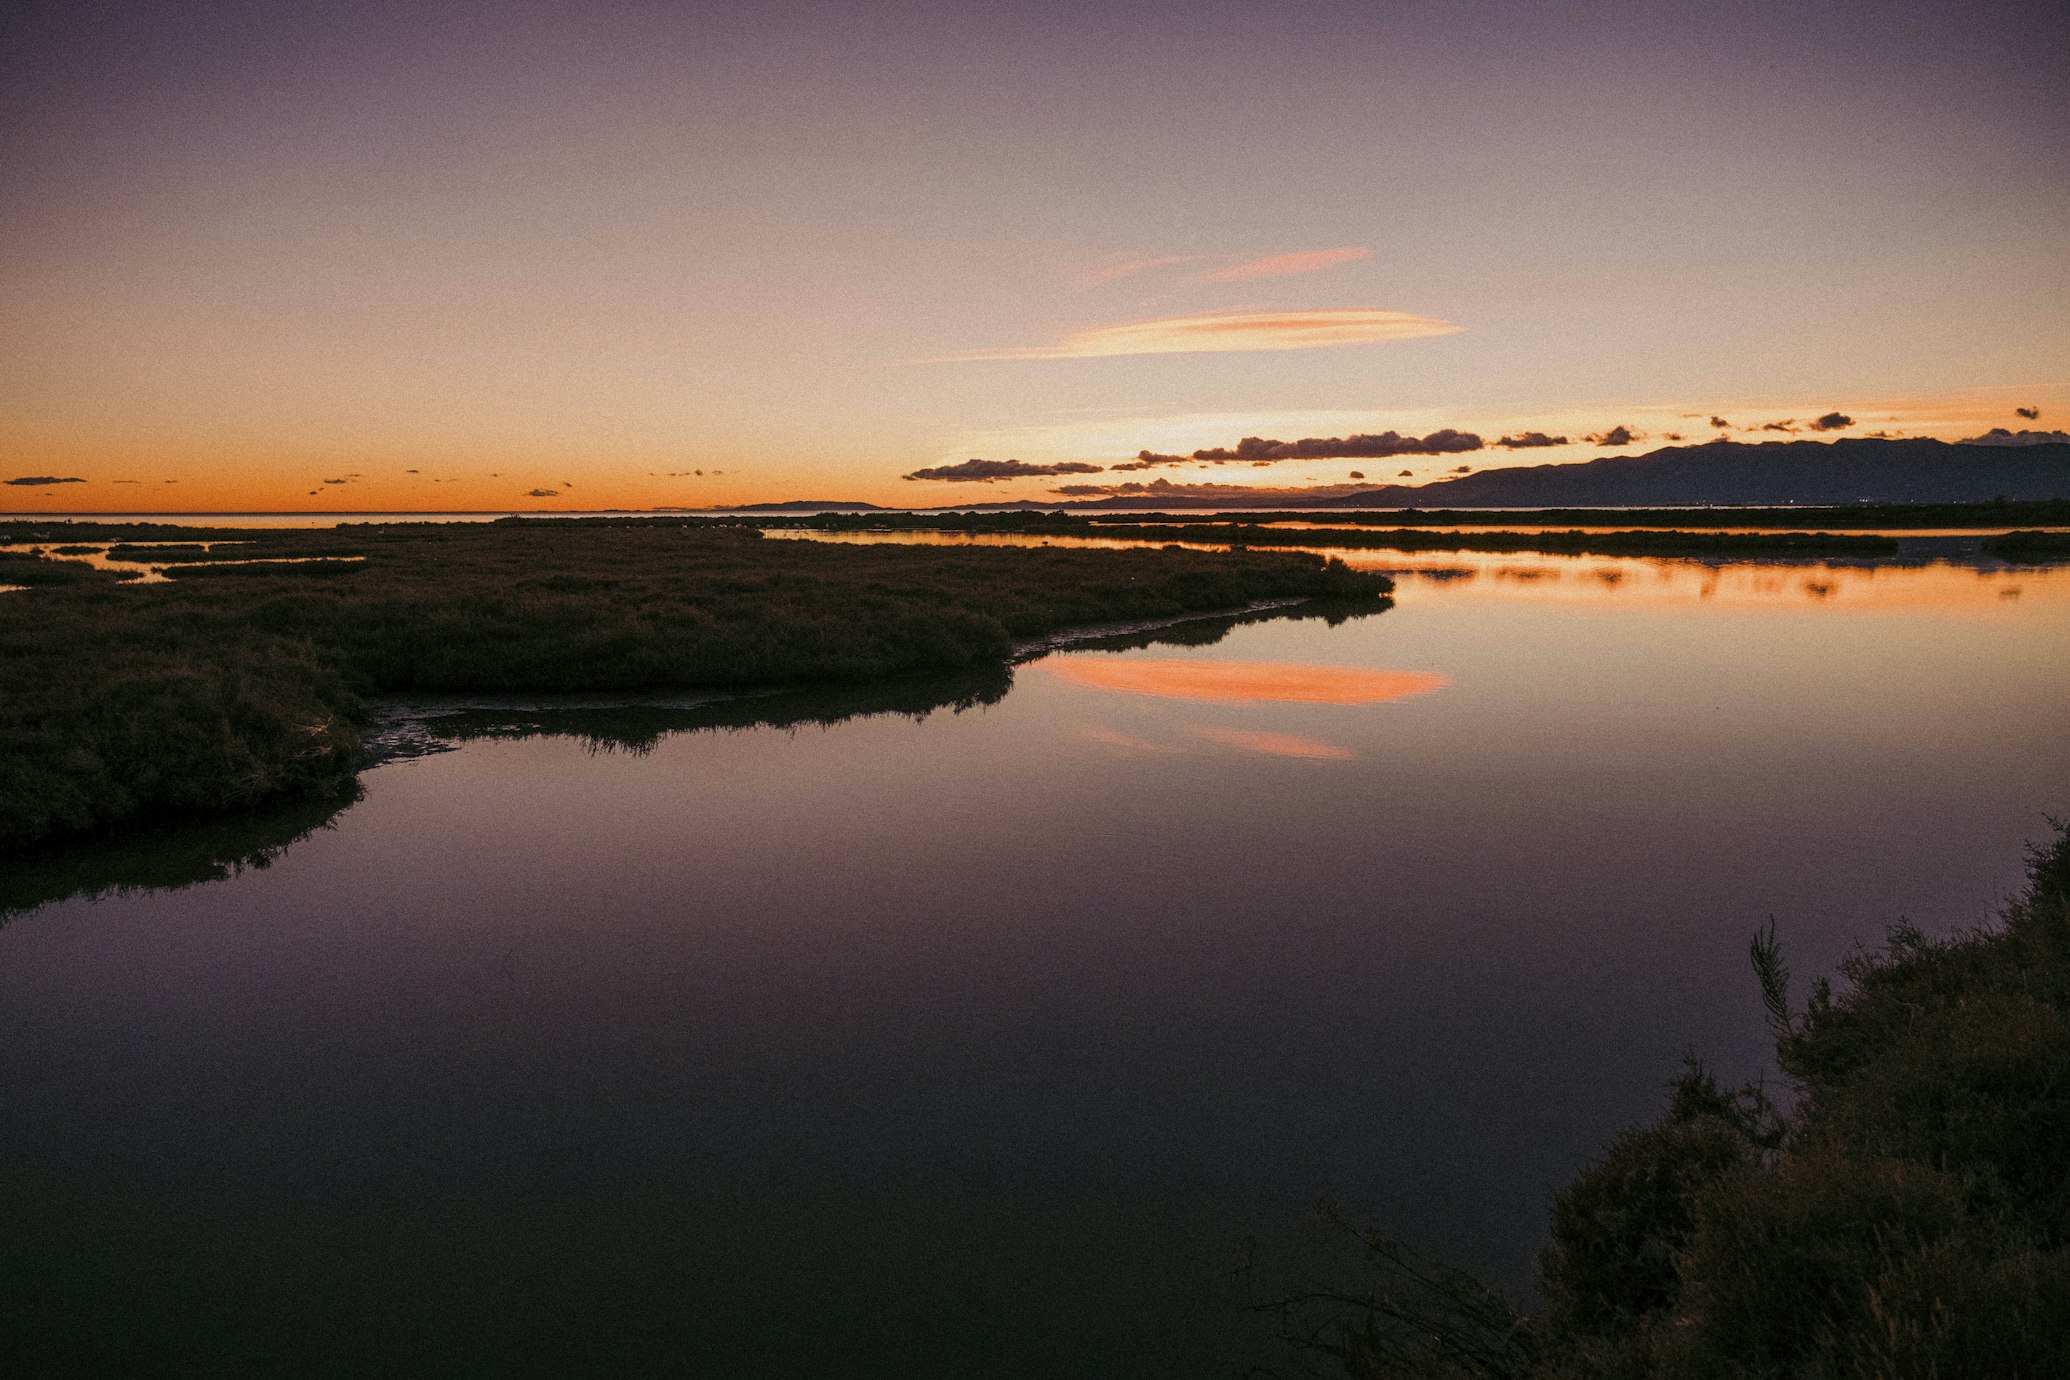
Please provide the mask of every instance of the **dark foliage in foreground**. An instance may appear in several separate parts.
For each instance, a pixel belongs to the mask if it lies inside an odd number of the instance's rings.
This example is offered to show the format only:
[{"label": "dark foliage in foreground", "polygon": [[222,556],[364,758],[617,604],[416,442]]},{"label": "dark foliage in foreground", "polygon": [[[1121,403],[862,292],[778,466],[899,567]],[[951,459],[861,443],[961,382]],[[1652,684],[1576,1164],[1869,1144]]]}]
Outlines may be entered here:
[{"label": "dark foliage in foreground", "polygon": [[1900,924],[1881,953],[1862,953],[1843,965],[1844,994],[1818,982],[1804,1010],[1791,1009],[1787,973],[1772,934],[1756,937],[1753,955],[1795,1105],[1782,1115],[1757,1086],[1729,1092],[1692,1064],[1657,1124],[1622,1133],[1554,1205],[1552,1243],[1540,1261],[1543,1307],[1535,1317],[1515,1314],[1465,1276],[1424,1266],[1381,1237],[1365,1237],[1372,1287],[1309,1292],[1283,1302],[1285,1334],[1303,1360],[1351,1377],[1613,1378],[1827,1380],[1958,1376],[2039,1377],[2070,1374],[2070,828],[2032,858],[2028,885],[1997,928],[1938,942]]},{"label": "dark foliage in foreground", "polygon": [[[1389,582],[1310,555],[1240,555],[1189,551],[870,547],[764,540],[750,531],[677,522],[520,521],[482,524],[368,526],[333,532],[241,533],[270,553],[301,558],[249,565],[173,565],[173,581],[123,588],[91,568],[81,583],[0,597],[0,851],[153,813],[190,817],[340,789],[358,764],[364,695],[387,691],[653,691],[863,683],[1004,664],[1017,641],[1086,625],[1185,616],[1279,598],[1352,598],[1377,607]],[[335,550],[365,559],[315,559]]]}]

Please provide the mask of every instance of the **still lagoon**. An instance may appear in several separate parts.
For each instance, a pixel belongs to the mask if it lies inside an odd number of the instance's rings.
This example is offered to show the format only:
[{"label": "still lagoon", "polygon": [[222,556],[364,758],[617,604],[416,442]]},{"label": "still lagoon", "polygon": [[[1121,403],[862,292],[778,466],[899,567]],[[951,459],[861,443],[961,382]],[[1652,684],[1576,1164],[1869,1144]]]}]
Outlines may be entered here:
[{"label": "still lagoon", "polygon": [[1245,1301],[1338,1264],[1308,1225],[1317,1196],[1526,1300],[1551,1196],[1617,1128],[1652,1117],[1686,1053],[1740,1078],[1764,1069],[1764,1028],[1745,943],[1772,916],[1798,974],[1821,973],[1900,916],[1939,934],[1984,922],[2022,876],[2023,846],[2070,812],[2070,572],[1943,564],[1841,567],[1358,552],[1401,573],[1396,608],[1360,618],[1264,617],[1057,651],[972,683],[714,707],[418,706],[416,754],[367,771],[358,801],[250,826],[270,865],[210,869],[222,837],[156,839],[151,860],[80,853],[16,886],[0,942],[0,1256],[18,1371],[60,1354],[100,1373],[1224,1377],[1272,1355]]}]

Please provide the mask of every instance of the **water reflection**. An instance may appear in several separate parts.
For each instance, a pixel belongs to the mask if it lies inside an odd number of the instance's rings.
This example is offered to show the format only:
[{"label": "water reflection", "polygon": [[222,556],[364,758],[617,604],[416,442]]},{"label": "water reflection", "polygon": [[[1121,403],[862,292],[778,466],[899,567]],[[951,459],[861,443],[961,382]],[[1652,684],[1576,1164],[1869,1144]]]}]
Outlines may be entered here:
[{"label": "water reflection", "polygon": [[[0,1221],[10,1340],[45,1340],[81,1374],[210,1373],[815,1376],[1103,1380],[1239,1374],[1259,1358],[1230,1272],[1253,1235],[1267,1264],[1321,1191],[1410,1243],[1523,1289],[1550,1195],[1618,1126],[1653,1116],[1681,1054],[1694,1048],[1738,1078],[1768,1044],[1744,941],[1773,914],[1804,972],[1823,972],[1899,914],[1937,935],[1982,920],[2021,873],[2021,845],[2070,808],[2070,620],[2050,578],[2024,573],[1972,603],[1906,603],[1902,589],[1933,571],[1840,572],[1827,600],[1804,592],[1822,569],[1674,566],[1659,600],[1647,561],[1548,563],[1562,578],[1518,581],[1452,556],[1472,577],[1406,578],[1395,610],[1335,627],[1290,616],[1172,627],[1055,661],[1185,661],[1442,674],[1447,690],[1364,704],[1119,693],[1030,666],[1015,683],[908,688],[873,705],[804,696],[697,704],[439,705],[424,734],[447,752],[370,773],[365,798],[255,871],[240,846],[196,847],[176,864],[225,870],[216,884],[51,906],[0,931]],[[196,875],[131,867],[144,887]]]},{"label": "water reflection", "polygon": [[394,749],[384,756],[409,756],[474,741],[559,736],[579,739],[591,752],[645,755],[668,736],[678,733],[829,726],[849,719],[891,715],[921,721],[941,710],[957,713],[999,702],[1012,686],[1012,670],[1004,666],[988,666],[955,676],[904,681],[865,687],[829,687],[690,702],[552,702],[511,700],[500,703],[465,698],[403,706]]},{"label": "water reflection", "polygon": [[1086,655],[1064,655],[1037,664],[1041,669],[1081,686],[1168,698],[1241,702],[1273,701],[1350,705],[1378,703],[1432,691],[1448,684],[1444,677],[1427,673],[1292,663],[1138,658],[1115,660]]},{"label": "water reflection", "polygon": [[[368,738],[368,766],[449,752],[469,743],[559,737],[578,739],[590,753],[645,756],[672,735],[833,726],[851,720],[891,716],[921,723],[939,712],[958,714],[999,703],[1014,685],[1014,668],[992,664],[955,675],[851,687],[829,687],[697,698],[453,697],[386,704]],[[357,789],[342,796],[192,824],[160,827],[106,841],[87,841],[15,862],[0,872],[0,922],[52,902],[144,894],[222,881],[268,866],[291,848],[332,823],[360,797]],[[1320,600],[1308,605],[1205,618],[1085,640],[1080,645],[1111,653],[1157,646],[1211,647],[1241,626],[1272,619],[1319,619],[1332,625],[1376,612],[1369,603],[1346,607]],[[1117,733],[1112,743],[1151,751],[1177,750]],[[1331,668],[1291,668],[1321,686],[1331,683]],[[1117,666],[1214,666],[1210,663],[1113,662]],[[1062,657],[1031,663],[1046,668]],[[1339,674],[1353,682],[1365,673]]]},{"label": "water reflection", "polygon": [[1256,753],[1307,760],[1351,761],[1358,755],[1351,749],[1312,738],[1286,733],[1215,726],[1201,726],[1193,730],[1195,735],[1208,741]]},{"label": "water reflection", "polygon": [[[1909,554],[1873,560],[1749,560],[1457,552],[1401,552],[1367,548],[1302,547],[1358,569],[1382,571],[1399,578],[1402,598],[1444,587],[1477,599],[1522,599],[1571,603],[1605,600],[1782,609],[1817,604],[1848,608],[1942,610],[1993,618],[2012,599],[2044,600],[2070,610],[2070,566],[2013,566],[1976,554],[1977,533],[1963,536],[1905,534]],[[873,544],[1141,547],[1168,543],[1112,538],[916,531],[831,533],[776,529],[768,537]],[[1179,543],[1196,549],[1221,549],[1215,542]]]},{"label": "water reflection", "polygon": [[357,789],[342,795],[200,823],[157,828],[111,840],[88,842],[9,861],[0,872],[0,922],[53,901],[135,895],[227,880],[250,870],[263,870],[296,844],[333,823],[359,796]]}]

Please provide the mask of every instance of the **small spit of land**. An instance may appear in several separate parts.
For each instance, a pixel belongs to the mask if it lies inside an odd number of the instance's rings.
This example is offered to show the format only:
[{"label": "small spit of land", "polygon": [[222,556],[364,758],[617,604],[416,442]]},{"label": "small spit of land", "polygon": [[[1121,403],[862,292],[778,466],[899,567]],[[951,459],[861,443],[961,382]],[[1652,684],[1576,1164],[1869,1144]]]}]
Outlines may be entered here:
[{"label": "small spit of land", "polygon": [[1980,546],[1985,553],[2007,562],[2023,564],[2070,561],[2070,533],[2032,530],[2019,530],[1984,539]]},{"label": "small spit of land", "polygon": [[1782,1111],[1759,1085],[1727,1090],[1692,1063],[1656,1124],[1620,1134],[1554,1205],[1552,1243],[1540,1260],[1541,1311],[1523,1316],[1463,1275],[1422,1266],[1377,1235],[1363,1242],[1376,1273],[1361,1287],[1305,1292],[1283,1302],[1287,1340],[1346,1376],[1507,1380],[1691,1380],[1970,1376],[2037,1377],[2070,1374],[2070,829],[2031,858],[2027,889],[2006,908],[2001,926],[1938,942],[1900,923],[1880,953],[1862,953],[1843,965],[1844,991],[1819,981],[1798,1009],[1773,932],[1756,938],[1752,952],[1792,1105]]},{"label": "small spit of land", "polygon": [[164,567],[168,580],[134,584],[79,560],[13,555],[0,582],[30,587],[0,597],[0,852],[149,816],[191,818],[347,789],[361,758],[369,695],[417,691],[661,691],[863,684],[1006,664],[1017,643],[1070,629],[1237,609],[1266,600],[1351,600],[1378,608],[1391,584],[1313,555],[1152,550],[871,547],[763,540],[756,532],[675,519],[371,525],[310,532],[19,521],[0,524],[0,543],[227,542],[196,558],[197,547],[116,546],[113,558]]}]

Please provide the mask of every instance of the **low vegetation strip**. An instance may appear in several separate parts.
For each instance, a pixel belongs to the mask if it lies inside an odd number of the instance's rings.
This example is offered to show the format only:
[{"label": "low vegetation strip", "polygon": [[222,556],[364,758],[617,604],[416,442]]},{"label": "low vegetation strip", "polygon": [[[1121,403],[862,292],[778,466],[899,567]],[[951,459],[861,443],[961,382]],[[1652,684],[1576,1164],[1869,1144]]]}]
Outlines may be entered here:
[{"label": "low vegetation strip", "polygon": [[1623,1133],[1555,1203],[1551,1245],[1540,1261],[1542,1309],[1522,1316],[1464,1276],[1423,1267],[1377,1236],[1365,1242],[1377,1273],[1360,1288],[1305,1293],[1282,1302],[1288,1340],[1351,1376],[1560,1380],[1595,1378],[1853,1380],[1858,1377],[2038,1377],[2070,1374],[2070,829],[2032,856],[2027,885],[1997,927],[1939,941],[1899,924],[1883,949],[1844,963],[1841,992],[1820,981],[1797,1008],[1773,933],[1755,938],[1753,957],[1793,1104],[1781,1111],[1758,1085],[1728,1091],[1692,1064],[1657,1124]]},{"label": "low vegetation strip", "polygon": [[[1388,580],[1307,554],[1068,549],[876,547],[764,540],[754,531],[689,523],[550,520],[448,525],[406,524],[296,535],[296,562],[174,568],[174,581],[125,588],[105,578],[0,597],[0,851],[154,815],[192,817],[340,788],[358,765],[367,695],[414,690],[549,692],[856,684],[1005,664],[1016,642],[1077,627],[1218,611],[1281,598],[1382,601]],[[327,546],[364,560],[322,559]]]},{"label": "low vegetation strip", "polygon": [[0,550],[0,585],[34,587],[108,583],[136,577],[136,572],[111,572],[102,570],[85,561],[52,557],[29,552]]},{"label": "low vegetation strip", "polygon": [[[1913,531],[1943,528],[2000,529],[2023,525],[2070,525],[2070,499],[1990,502],[1757,507],[1484,509],[1320,510],[1257,511],[1241,514],[1245,523],[1316,522],[1350,526],[1485,526],[1504,521],[1531,526],[1568,525],[1605,527],[1713,529],[1739,527]],[[1087,515],[1091,523],[1187,523],[1228,521],[1227,513],[1135,513]]]},{"label": "low vegetation strip", "polygon": [[1985,539],[1980,545],[1985,554],[2013,563],[2036,563],[2070,561],[2070,533],[2020,530]]}]

